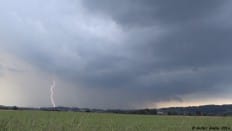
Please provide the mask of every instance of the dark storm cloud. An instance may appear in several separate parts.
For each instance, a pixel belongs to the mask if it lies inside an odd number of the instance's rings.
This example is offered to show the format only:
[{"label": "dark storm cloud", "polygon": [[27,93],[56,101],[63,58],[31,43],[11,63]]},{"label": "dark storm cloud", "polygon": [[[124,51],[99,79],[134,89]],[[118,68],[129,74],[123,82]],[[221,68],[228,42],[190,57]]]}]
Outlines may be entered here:
[{"label": "dark storm cloud", "polygon": [[176,0],[178,1],[167,0],[163,1],[163,0],[121,0],[116,1],[102,0],[99,1],[95,0],[83,0],[84,5],[89,9],[93,11],[109,15],[119,23],[125,25],[129,26],[133,25],[138,26],[150,26],[158,23],[161,24],[174,24],[179,23],[190,22],[195,19],[198,19],[202,17],[206,17],[210,14],[217,10],[222,4],[227,1],[210,0],[203,1],[197,0],[198,1],[184,0]]},{"label": "dark storm cloud", "polygon": [[164,59],[166,59],[171,63],[167,63],[167,65],[172,64],[170,65],[189,66],[195,66],[193,67],[201,66],[220,65],[227,64],[231,64],[230,57],[232,54],[230,50],[231,48],[232,50],[232,44],[231,46],[230,42],[232,39],[230,35],[232,31],[231,29],[222,29],[218,27],[212,26],[208,26],[207,24],[205,25],[199,25],[191,27],[184,28],[179,31],[175,32],[164,38],[162,42],[155,45],[151,43],[149,44],[151,47],[154,46],[154,55],[158,55]]},{"label": "dark storm cloud", "polygon": [[[144,42],[138,42],[132,38],[129,42],[134,44],[129,44],[128,46],[135,58],[135,62],[139,67],[131,63],[131,64],[122,75],[124,79],[132,89],[137,87],[146,88],[148,85],[149,89],[144,90],[153,100],[164,97],[180,96],[184,94],[206,91],[212,91],[225,90],[219,86],[222,84],[231,84],[231,54],[232,45],[230,44],[232,31],[231,26],[223,27],[220,23],[216,23],[214,19],[220,18],[224,14],[220,12],[226,4],[232,4],[227,1],[188,1],[184,0],[174,1],[146,0],[148,1],[132,1],[128,0],[120,1],[108,1],[104,0],[96,1],[86,1],[83,1],[84,5],[91,11],[103,14],[113,18],[117,23],[127,30],[128,28],[137,30],[145,28],[151,28],[154,26],[159,26],[162,28],[168,28],[168,32],[160,37],[147,40],[145,36],[152,34],[152,31],[145,32],[138,37]],[[177,74],[170,78],[169,77],[172,73],[164,77],[170,80],[161,82],[160,77],[152,78],[147,77],[143,82],[139,83],[138,80],[140,76],[148,76],[153,73],[157,74],[168,71],[172,72],[186,70],[192,70],[192,73],[180,75]],[[212,72],[207,72],[208,68],[218,67]],[[224,13],[232,12],[231,9]],[[159,61],[153,61],[153,59],[159,59]],[[202,69],[204,73],[200,73]],[[153,93],[154,98],[151,97]],[[127,63],[123,66],[126,67]]]},{"label": "dark storm cloud", "polygon": [[[78,7],[72,6],[72,11],[65,7],[65,11],[58,15],[53,15],[54,12],[45,13],[42,18],[46,18],[46,21],[37,22],[36,26],[40,32],[35,32],[33,24],[33,19],[16,29],[21,29],[25,26],[33,29],[27,29],[19,34],[9,27],[8,31],[13,30],[12,36],[17,36],[17,42],[21,43],[21,46],[9,45],[3,46],[42,70],[59,76],[75,85],[90,89],[98,89],[103,91],[99,93],[99,96],[105,96],[104,100],[113,103],[126,106],[135,104],[142,105],[147,102],[153,103],[163,101],[174,100],[181,101],[182,96],[190,94],[205,93],[205,94],[228,90],[222,85],[231,85],[232,71],[231,65],[232,47],[231,43],[232,39],[230,35],[232,32],[231,24],[232,20],[224,17],[232,13],[231,6],[231,2],[224,0],[206,0],[202,1],[178,0],[174,1],[150,0],[82,0],[82,5],[87,17],[85,22],[83,18],[74,13],[79,11]],[[109,23],[114,26],[108,26],[115,32],[119,31],[119,35],[105,33],[104,27]],[[87,24],[86,30],[84,31],[85,23],[92,20],[94,27],[90,29],[91,23]],[[117,90],[109,95],[104,89],[113,90]],[[78,21],[73,22],[72,18],[78,16]],[[66,16],[65,12],[72,12],[70,17]],[[81,24],[75,28],[76,23]],[[66,19],[62,20],[64,14]],[[25,36],[22,34],[29,34]]]},{"label": "dark storm cloud", "polygon": [[[224,28],[210,21],[211,16],[217,15],[217,11],[223,6],[225,1],[171,1],[167,2],[161,1],[106,1],[84,1],[84,5],[93,13],[95,11],[111,16],[119,25],[127,31],[127,27],[132,28],[130,33],[135,36],[139,34],[136,39],[128,35],[128,42],[133,44],[122,43],[125,45],[114,47],[120,52],[125,52],[122,56],[112,53],[108,53],[104,50],[100,50],[94,45],[91,47],[83,45],[78,47],[75,51],[81,55],[81,62],[85,62],[84,68],[80,69],[78,64],[74,63],[69,66],[56,65],[53,58],[49,59],[48,54],[43,54],[39,52],[38,57],[33,56],[34,60],[45,65],[41,67],[47,67],[72,81],[75,81],[85,87],[100,88],[115,88],[126,87],[131,89],[128,96],[136,96],[141,100],[158,101],[175,98],[184,94],[200,92],[218,91],[217,87],[221,84],[230,84],[231,69],[225,68],[231,65],[230,59],[232,54],[231,52],[232,46],[230,42],[232,38],[228,35],[232,33],[231,28]],[[162,28],[171,28],[160,37],[146,39],[149,34],[155,34],[155,30],[150,30],[140,33],[140,28],[152,28],[152,26],[159,26]],[[111,47],[103,46],[107,50],[111,50]],[[208,70],[215,67],[216,71]],[[137,95],[139,92],[145,95]],[[164,72],[165,76],[159,75]],[[87,42],[97,42],[91,40]],[[135,27],[135,32],[132,31]],[[159,59],[157,61],[152,59]]]}]

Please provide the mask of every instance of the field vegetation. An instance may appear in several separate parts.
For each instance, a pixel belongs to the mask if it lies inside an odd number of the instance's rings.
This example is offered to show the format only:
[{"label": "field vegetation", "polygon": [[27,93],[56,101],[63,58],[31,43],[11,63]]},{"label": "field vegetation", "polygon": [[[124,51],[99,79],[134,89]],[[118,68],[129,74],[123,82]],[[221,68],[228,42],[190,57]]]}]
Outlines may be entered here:
[{"label": "field vegetation", "polygon": [[232,124],[232,117],[218,117],[196,116],[170,116],[148,115],[132,115],[104,113],[91,113],[69,112],[43,111],[20,111],[0,110],[0,131],[187,131],[198,130],[198,131],[204,127],[207,128],[217,127],[219,131],[220,130],[231,130]]}]

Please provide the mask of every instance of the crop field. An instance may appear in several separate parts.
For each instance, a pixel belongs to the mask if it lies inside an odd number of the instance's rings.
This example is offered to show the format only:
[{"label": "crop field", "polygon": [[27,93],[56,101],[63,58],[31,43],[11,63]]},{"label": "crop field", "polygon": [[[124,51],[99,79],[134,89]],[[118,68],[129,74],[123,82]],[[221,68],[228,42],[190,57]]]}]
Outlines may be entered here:
[{"label": "crop field", "polygon": [[189,131],[196,130],[200,131],[204,130],[217,131],[221,130],[226,131],[232,130],[232,117],[217,117],[195,116],[169,116],[147,115],[126,115],[118,114],[96,113],[90,113],[68,112],[57,112],[35,111],[8,111],[0,110],[0,131]]}]

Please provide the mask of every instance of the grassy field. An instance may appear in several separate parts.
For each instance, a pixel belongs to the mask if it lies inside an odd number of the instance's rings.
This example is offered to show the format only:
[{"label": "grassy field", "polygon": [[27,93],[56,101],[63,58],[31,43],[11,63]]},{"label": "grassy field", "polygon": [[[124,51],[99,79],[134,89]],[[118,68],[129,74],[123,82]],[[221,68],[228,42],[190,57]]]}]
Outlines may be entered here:
[{"label": "grassy field", "polygon": [[[204,130],[210,130],[209,128],[218,127],[213,130],[226,130],[221,128],[226,126],[227,130],[232,130],[227,128],[232,128],[232,117],[204,117],[174,116],[168,116],[136,115],[127,115],[115,114],[93,113],[88,113],[66,112],[56,112],[34,111],[0,111],[0,131],[190,131],[194,130],[202,131],[202,127],[208,128]],[[191,128],[196,127],[195,129]]]}]

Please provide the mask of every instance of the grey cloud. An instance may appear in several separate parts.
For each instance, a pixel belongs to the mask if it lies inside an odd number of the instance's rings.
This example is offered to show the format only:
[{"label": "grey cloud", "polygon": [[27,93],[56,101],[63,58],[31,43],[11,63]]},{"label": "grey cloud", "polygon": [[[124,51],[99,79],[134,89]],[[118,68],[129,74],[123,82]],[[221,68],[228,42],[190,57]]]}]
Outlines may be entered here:
[{"label": "grey cloud", "polygon": [[[5,20],[4,24],[0,24],[7,32],[9,38],[14,37],[16,40],[11,40],[10,45],[1,45],[6,49],[13,54],[21,57],[29,63],[43,71],[60,76],[64,80],[88,90],[93,90],[97,91],[90,96],[83,98],[91,104],[98,103],[105,107],[102,101],[112,107],[116,105],[130,108],[130,105],[143,105],[148,102],[152,103],[173,100],[182,101],[182,96],[190,94],[217,92],[227,90],[220,85],[230,85],[232,73],[231,62],[231,38],[232,28],[228,25],[221,25],[213,20],[215,16],[222,19],[222,12],[218,13],[226,3],[228,1],[188,1],[184,0],[174,1],[151,0],[139,1],[126,0],[122,1],[111,1],[101,0],[95,1],[83,0],[82,4],[84,11],[81,10],[67,2],[65,7],[72,6],[71,11],[67,8],[60,8],[59,4],[54,7],[60,13],[51,12],[48,14],[44,13],[36,17],[30,16],[31,20],[27,24],[27,19],[22,23],[9,19]],[[111,41],[104,37],[96,36],[103,31],[96,29],[99,24],[104,24],[108,22],[115,24],[115,28],[119,28],[122,37],[112,33],[116,40]],[[96,22],[93,29],[87,31],[82,29],[82,20],[85,15],[91,18]],[[44,32],[39,32],[42,30],[35,29],[36,18],[40,18],[40,26],[44,27]],[[17,25],[13,28],[8,25],[7,20]],[[21,12],[22,19],[26,15]],[[78,18],[74,23],[72,18]],[[13,31],[17,27],[19,32]],[[226,10],[225,14],[229,12],[232,10]],[[81,16],[78,11],[83,12]],[[25,27],[27,31],[21,30]],[[79,26],[75,26],[79,21]]]},{"label": "grey cloud", "polygon": [[227,1],[208,0],[204,1],[179,0],[175,1],[170,0],[166,1],[158,0],[146,0],[142,1],[138,0],[125,0],[113,1],[101,0],[99,1],[83,0],[83,3],[89,10],[105,14],[110,16],[114,19],[119,23],[123,25],[129,26],[133,25],[138,26],[142,25],[143,26],[149,26],[157,24],[157,23],[162,24],[172,24],[190,22],[194,21],[203,17],[207,17],[207,16],[212,14],[222,5]]},{"label": "grey cloud", "polygon": [[[127,60],[132,63],[126,71],[130,70],[134,73],[125,73],[130,75],[125,79],[129,81],[129,86],[133,88],[140,87],[146,88],[147,83],[150,88],[145,90],[150,91],[145,93],[153,92],[156,98],[180,95],[205,91],[225,90],[223,89],[214,89],[218,86],[223,83],[231,84],[229,78],[231,75],[231,68],[224,69],[225,66],[230,67],[231,63],[230,59],[232,47],[230,43],[231,39],[230,35],[232,31],[230,27],[225,28],[220,25],[210,21],[211,20],[211,16],[218,15],[217,12],[225,5],[227,1],[193,1],[177,1],[173,2],[155,1],[115,1],[112,3],[103,0],[99,2],[87,1],[83,1],[90,11],[96,11],[110,16],[121,25],[126,28],[131,25],[138,26],[146,26],[151,27],[154,25],[163,27],[166,24],[171,30],[157,39],[149,40],[145,39],[147,35],[153,31],[143,33],[138,37],[144,41],[139,43],[132,38],[130,39],[129,43],[137,43],[135,44],[128,44],[130,50],[135,57],[135,61]],[[156,74],[156,73],[168,71],[189,69],[190,70],[205,68],[209,68],[217,66],[221,69],[211,73],[206,71],[204,74],[198,73],[189,78],[186,76],[176,76],[168,81],[162,82],[152,79],[141,84],[137,82],[138,78],[137,77],[149,75],[149,72]],[[137,69],[133,62],[138,64],[141,67]],[[157,96],[156,91],[158,91],[158,94],[162,94],[161,96]],[[123,72],[121,76],[126,76]],[[152,60],[157,58],[158,61]],[[147,96],[152,96],[152,93],[151,94]]]},{"label": "grey cloud", "polygon": [[170,65],[175,66],[175,65],[190,66],[205,66],[225,64],[232,64],[229,60],[231,55],[231,51],[230,50],[232,47],[229,41],[231,41],[231,37],[228,35],[232,33],[231,29],[223,29],[211,27],[205,27],[208,25],[203,25],[205,26],[200,26],[184,29],[180,31],[169,34],[169,36],[165,37],[163,41],[162,42],[157,44],[149,43],[150,47],[154,47],[149,49],[154,49],[154,55],[157,55],[171,63],[166,63],[166,65]]},{"label": "grey cloud", "polygon": [[21,73],[25,71],[19,68],[7,65],[7,67],[5,64],[5,66],[1,64],[0,65],[0,76],[3,76],[5,72],[9,71],[12,72],[17,73]]},{"label": "grey cloud", "polygon": [[1,64],[0,65],[0,76],[2,76],[3,72],[3,68]]}]

